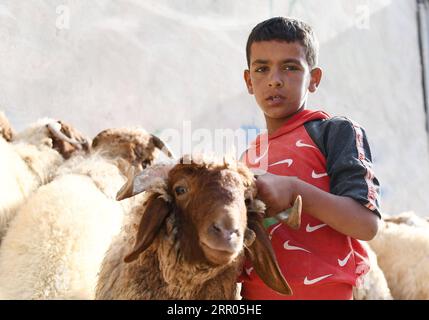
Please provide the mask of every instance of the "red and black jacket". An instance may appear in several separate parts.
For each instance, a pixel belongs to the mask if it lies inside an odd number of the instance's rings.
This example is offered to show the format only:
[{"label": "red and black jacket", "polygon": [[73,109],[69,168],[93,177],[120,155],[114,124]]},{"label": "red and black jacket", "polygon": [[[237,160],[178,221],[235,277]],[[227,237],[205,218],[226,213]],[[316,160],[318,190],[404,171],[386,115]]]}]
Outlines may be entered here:
[{"label": "red and black jacket", "polygon": [[[290,118],[284,125],[271,135],[260,135],[245,153],[243,159],[249,167],[257,168],[265,161],[267,171],[273,174],[288,176],[294,176],[323,190],[338,195],[353,198],[379,216],[379,183],[373,172],[371,154],[365,131],[361,126],[344,117],[332,117],[321,111],[303,110]],[[270,224],[267,218],[267,228],[282,271],[293,290],[314,287],[330,284],[341,283],[354,286],[358,284],[360,277],[369,270],[369,264],[365,250],[357,240],[338,232],[309,214],[303,211],[300,230],[293,230],[279,223]],[[245,299],[281,299],[286,297],[277,294],[266,286],[253,271],[251,266],[247,261],[242,277],[243,287],[242,294]]]}]

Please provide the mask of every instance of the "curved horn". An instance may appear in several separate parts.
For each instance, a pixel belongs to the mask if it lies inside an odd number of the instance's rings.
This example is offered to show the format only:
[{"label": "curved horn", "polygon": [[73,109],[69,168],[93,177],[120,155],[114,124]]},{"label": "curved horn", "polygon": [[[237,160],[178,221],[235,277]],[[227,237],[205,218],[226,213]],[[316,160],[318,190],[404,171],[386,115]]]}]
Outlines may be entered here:
[{"label": "curved horn", "polygon": [[168,178],[168,174],[173,165],[159,164],[148,167],[139,173],[135,174],[136,169],[132,166],[129,171],[126,184],[118,191],[116,198],[118,201],[129,198],[136,195],[141,193],[150,189],[154,189],[157,187],[165,188],[166,182]]},{"label": "curved horn", "polygon": [[117,200],[119,201],[130,197],[133,196],[132,192],[133,194],[134,185],[133,187],[136,168],[133,166],[131,166],[128,171],[127,176],[127,180],[126,184],[122,186],[120,190],[117,192],[116,199]]},{"label": "curved horn", "polygon": [[172,152],[166,144],[158,137],[152,134],[151,133],[152,140],[155,146],[170,158],[173,159],[175,158]]},{"label": "curved horn", "polygon": [[299,229],[301,223],[302,201],[302,196],[298,195],[292,207],[286,210],[279,213],[274,218],[283,223],[296,230]]},{"label": "curved horn", "polygon": [[82,149],[82,144],[75,140],[68,137],[63,133],[61,131],[61,124],[58,122],[50,122],[52,123],[48,123],[46,126],[51,133],[57,138],[69,143],[78,149]]}]

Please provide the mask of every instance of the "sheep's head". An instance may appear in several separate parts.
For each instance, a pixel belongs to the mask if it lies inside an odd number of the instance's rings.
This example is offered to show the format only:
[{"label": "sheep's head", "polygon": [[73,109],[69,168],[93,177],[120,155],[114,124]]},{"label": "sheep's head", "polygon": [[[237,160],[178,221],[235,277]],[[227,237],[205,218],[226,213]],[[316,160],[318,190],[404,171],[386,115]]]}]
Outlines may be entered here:
[{"label": "sheep's head", "polygon": [[80,150],[89,151],[89,144],[82,134],[70,125],[62,121],[58,121],[46,118],[40,120],[25,130],[19,133],[15,136],[14,141],[18,142],[22,141],[37,146],[45,145],[56,150],[66,159],[70,158],[71,155]]},{"label": "sheep's head", "polygon": [[129,181],[118,193],[118,201],[147,190],[151,194],[147,203],[137,233],[135,247],[125,258],[125,262],[131,262],[138,258],[140,254],[150,246],[161,231],[174,235],[181,253],[189,263],[203,263],[215,267],[227,265],[243,256],[243,252],[251,260],[257,273],[266,284],[278,292],[291,295],[291,290],[281,272],[269,239],[262,223],[265,206],[255,198],[257,192],[253,175],[244,165],[236,161],[219,163],[192,160],[185,157],[176,165],[165,166],[159,165],[148,168],[135,177],[129,177]]},{"label": "sheep's head", "polygon": [[7,141],[11,141],[14,135],[13,130],[8,120],[5,115],[1,112],[0,113],[0,136],[4,138]]},{"label": "sheep's head", "polygon": [[152,163],[156,155],[155,151],[158,149],[165,153],[168,157],[172,158],[173,157],[172,153],[164,143],[157,137],[140,128],[133,129],[123,128],[119,128],[117,129],[108,129],[101,132],[93,139],[92,148],[95,150],[102,150],[103,153],[114,158],[121,158],[127,162],[127,169],[129,164],[140,169],[144,168]]},{"label": "sheep's head", "polygon": [[181,236],[183,240],[189,241],[189,246],[186,246],[186,255],[189,259],[196,260],[207,259],[207,261],[215,265],[226,264],[231,262],[238,256],[242,249],[247,222],[245,199],[245,192],[249,186],[251,181],[239,171],[226,165],[187,163],[181,163],[174,167],[169,173],[168,186],[168,193],[173,197],[176,210],[176,218],[181,230]]}]

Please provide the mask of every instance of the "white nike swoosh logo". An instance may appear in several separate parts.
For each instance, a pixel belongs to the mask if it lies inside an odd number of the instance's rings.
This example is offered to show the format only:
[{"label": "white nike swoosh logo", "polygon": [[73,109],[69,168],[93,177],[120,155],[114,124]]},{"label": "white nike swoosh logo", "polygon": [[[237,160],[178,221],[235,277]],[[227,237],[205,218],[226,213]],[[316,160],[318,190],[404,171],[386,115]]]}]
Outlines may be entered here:
[{"label": "white nike swoosh logo", "polygon": [[253,267],[248,268],[244,269],[246,270],[247,275],[250,275],[253,269]]},{"label": "white nike swoosh logo", "polygon": [[254,159],[255,160],[254,163],[255,164],[259,163],[261,159],[265,157],[267,154],[269,150],[269,143],[267,147],[267,148],[263,155],[260,156]]},{"label": "white nike swoosh logo", "polygon": [[342,260],[338,259],[338,264],[342,267],[344,267],[347,263],[349,259],[352,254],[352,252],[351,252]]},{"label": "white nike swoosh logo", "polygon": [[296,146],[299,147],[309,147],[317,149],[317,148],[311,145],[303,143],[302,140],[298,140],[296,143]]},{"label": "white nike swoosh logo", "polygon": [[287,240],[286,242],[285,240],[283,247],[284,245],[284,249],[289,250],[299,250],[304,251],[310,253],[311,253],[311,252],[303,248],[295,246],[289,245],[289,240]]},{"label": "white nike swoosh logo", "polygon": [[313,169],[312,174],[312,178],[316,179],[321,178],[329,175],[326,173],[316,173]]},{"label": "white nike swoosh logo", "polygon": [[284,159],[286,160],[282,160],[269,165],[270,166],[278,165],[280,164],[287,163],[289,168],[292,165],[293,161],[292,159]]},{"label": "white nike swoosh logo", "polygon": [[328,224],[322,224],[314,226],[313,227],[308,224],[307,224],[306,228],[306,232],[310,233],[315,231],[327,225]]},{"label": "white nike swoosh logo", "polygon": [[269,237],[271,241],[274,231],[276,230],[283,224],[280,223],[276,226],[270,231],[269,236]]},{"label": "white nike swoosh logo", "polygon": [[326,275],[310,280],[306,277],[305,276],[304,283],[306,285],[311,285],[316,283],[329,277],[333,275],[334,274],[330,274]]}]

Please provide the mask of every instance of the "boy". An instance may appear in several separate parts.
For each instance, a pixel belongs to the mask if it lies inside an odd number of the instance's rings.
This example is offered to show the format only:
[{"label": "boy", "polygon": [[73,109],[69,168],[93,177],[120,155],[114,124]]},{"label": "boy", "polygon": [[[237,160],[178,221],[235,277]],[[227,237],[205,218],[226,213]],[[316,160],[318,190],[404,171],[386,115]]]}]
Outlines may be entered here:
[{"label": "boy", "polygon": [[[268,173],[257,178],[258,196],[267,206],[267,218],[291,206],[297,195],[301,195],[303,200],[302,224],[299,230],[293,230],[280,223],[275,223],[267,226],[280,267],[293,292],[293,296],[281,296],[265,286],[250,266],[246,264],[242,278],[242,298],[247,299],[352,299],[352,288],[369,269],[366,252],[356,239],[370,240],[377,234],[379,215],[379,184],[371,168],[371,155],[365,132],[359,125],[345,118],[336,117],[332,118],[324,112],[306,110],[307,92],[315,92],[322,78],[322,71],[317,65],[317,43],[310,26],[298,20],[280,17],[276,17],[260,23],[251,32],[246,46],[248,69],[243,72],[248,92],[254,96],[265,117],[268,134],[260,135],[254,144],[245,153],[243,158],[249,167],[257,168],[265,157]],[[267,142],[264,147],[261,142],[264,138]]]}]

